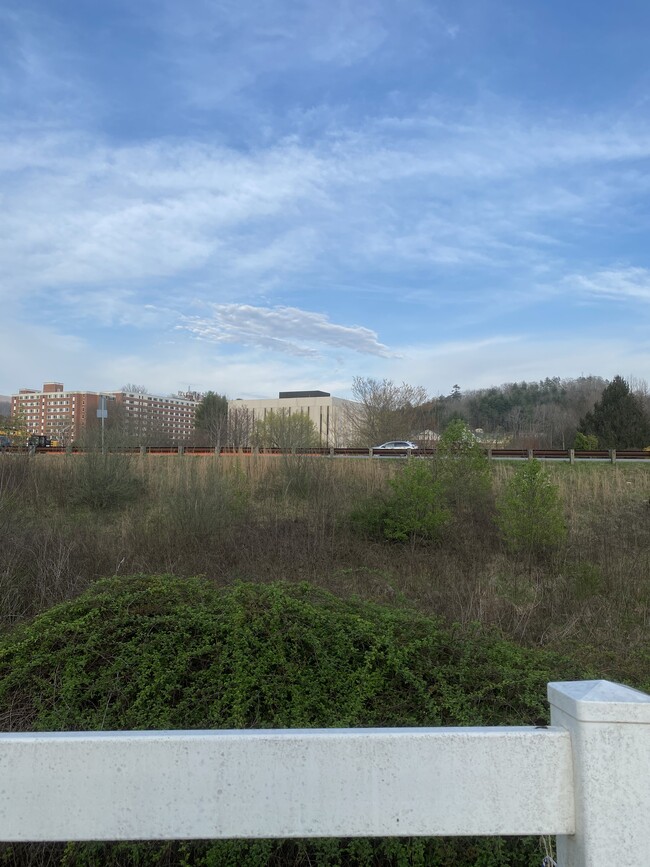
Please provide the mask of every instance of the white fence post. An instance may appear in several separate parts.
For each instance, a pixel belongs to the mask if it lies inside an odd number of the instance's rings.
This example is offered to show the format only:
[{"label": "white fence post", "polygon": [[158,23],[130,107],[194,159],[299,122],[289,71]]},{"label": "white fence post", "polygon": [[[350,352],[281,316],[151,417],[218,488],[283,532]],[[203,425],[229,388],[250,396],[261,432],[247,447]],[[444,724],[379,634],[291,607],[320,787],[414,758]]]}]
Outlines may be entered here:
[{"label": "white fence post", "polygon": [[559,867],[597,867],[607,865],[614,867],[641,867],[650,863],[650,696],[628,687],[606,681],[598,680],[548,684],[552,726],[562,726],[570,732],[572,745],[576,834],[557,837],[557,859]]},{"label": "white fence post", "polygon": [[600,680],[548,684],[552,727],[433,728],[122,732],[0,733],[0,841],[185,839],[388,836],[556,835],[558,867],[647,867],[650,863],[650,695],[610,682]]}]

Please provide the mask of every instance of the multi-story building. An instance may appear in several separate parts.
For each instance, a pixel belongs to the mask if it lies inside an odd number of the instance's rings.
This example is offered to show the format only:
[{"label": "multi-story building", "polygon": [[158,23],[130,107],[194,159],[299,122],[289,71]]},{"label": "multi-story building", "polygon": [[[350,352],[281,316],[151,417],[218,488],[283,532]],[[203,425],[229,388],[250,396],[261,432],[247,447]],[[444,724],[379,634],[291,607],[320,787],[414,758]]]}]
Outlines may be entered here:
[{"label": "multi-story building", "polygon": [[251,432],[257,420],[263,420],[270,411],[283,412],[289,415],[296,413],[306,414],[314,424],[320,447],[345,447],[350,444],[354,427],[354,419],[360,406],[352,401],[331,396],[327,391],[305,391],[279,392],[278,398],[262,399],[239,399],[229,401],[229,413],[231,428],[235,425],[237,412],[247,415]]},{"label": "multi-story building", "polygon": [[22,389],[11,397],[11,414],[13,419],[19,419],[24,423],[27,433],[48,436],[66,443],[74,440],[86,429],[89,420],[96,421],[99,402],[99,394],[94,392],[66,391],[62,383],[46,381],[41,392],[35,389]]},{"label": "multi-story building", "polygon": [[121,413],[124,429],[136,438],[147,439],[153,442],[156,437],[160,440],[159,445],[169,441],[187,440],[194,433],[196,409],[201,401],[177,396],[168,397],[132,392],[115,392],[116,406]]},{"label": "multi-story building", "polygon": [[157,437],[164,441],[187,440],[194,431],[195,412],[199,402],[192,399],[135,393],[65,391],[62,383],[48,382],[43,385],[42,391],[31,389],[22,389],[11,397],[11,414],[13,418],[23,420],[27,433],[48,436],[65,444],[77,439],[90,429],[98,427],[97,413],[102,395],[107,397],[108,414],[107,421],[110,426],[118,425],[121,433],[133,435],[137,438],[151,440]]},{"label": "multi-story building", "polygon": [[[28,434],[48,436],[65,445],[79,439],[86,433],[98,427],[98,411],[102,395],[108,397],[106,427],[135,442],[164,445],[168,443],[186,441],[195,433],[195,413],[200,402],[199,395],[166,397],[137,392],[113,392],[67,391],[59,382],[45,382],[42,390],[22,389],[11,397],[11,416],[22,421]],[[304,414],[313,422],[321,447],[345,447],[351,443],[358,403],[335,397],[324,391],[279,392],[278,398],[229,401],[229,420],[228,445],[249,445],[256,421],[265,418],[269,411]]]}]

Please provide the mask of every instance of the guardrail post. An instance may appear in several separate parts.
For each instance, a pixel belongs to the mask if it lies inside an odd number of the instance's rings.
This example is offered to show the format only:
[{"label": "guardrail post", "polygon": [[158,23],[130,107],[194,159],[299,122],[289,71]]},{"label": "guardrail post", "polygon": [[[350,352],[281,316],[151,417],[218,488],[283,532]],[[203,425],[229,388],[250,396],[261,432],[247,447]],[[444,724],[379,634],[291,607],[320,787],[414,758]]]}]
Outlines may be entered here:
[{"label": "guardrail post", "polygon": [[568,450],[569,456],[569,460],[570,464],[575,464],[575,449],[570,449]]},{"label": "guardrail post", "polygon": [[184,446],[179,444],[178,447],[178,453],[179,455],[183,455],[185,450],[185,448]]},{"label": "guardrail post", "polygon": [[551,725],[564,727],[570,732],[572,744],[576,834],[557,837],[557,867],[592,867],[609,864],[619,867],[638,867],[649,862],[650,850],[650,696],[625,686],[600,680],[548,684],[548,695],[551,708]]},{"label": "guardrail post", "polygon": [[329,455],[330,457],[334,457],[335,451],[334,452],[334,447],[330,447],[329,450]]},{"label": "guardrail post", "polygon": [[492,449],[490,448],[489,447],[486,451],[488,461],[491,461],[493,456],[492,455]]},{"label": "guardrail post", "polygon": [[609,453],[610,455],[610,460],[612,464],[616,463],[617,456],[616,455],[616,449],[610,449]]},{"label": "guardrail post", "polygon": [[369,448],[369,457],[372,458],[373,456],[373,449],[371,448]]},{"label": "guardrail post", "polygon": [[139,448],[140,455],[142,455],[142,456],[146,455],[146,446],[142,445]]},{"label": "guardrail post", "polygon": [[534,456],[533,449],[528,449],[527,452],[528,460],[532,460]]}]

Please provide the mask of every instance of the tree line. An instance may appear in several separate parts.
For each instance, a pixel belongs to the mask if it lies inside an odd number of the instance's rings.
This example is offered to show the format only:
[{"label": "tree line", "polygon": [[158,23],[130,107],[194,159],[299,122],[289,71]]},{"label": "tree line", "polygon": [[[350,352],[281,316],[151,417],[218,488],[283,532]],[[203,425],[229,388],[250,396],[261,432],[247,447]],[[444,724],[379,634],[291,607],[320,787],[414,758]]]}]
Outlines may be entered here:
[{"label": "tree line", "polygon": [[[650,445],[650,394],[645,381],[629,381],[618,374],[610,383],[596,375],[572,379],[548,378],[534,382],[507,383],[494,387],[463,392],[457,384],[448,395],[430,396],[424,387],[365,377],[355,377],[352,384],[352,402],[345,411],[338,445],[372,447],[391,440],[413,440],[424,446],[435,446],[441,434],[456,420],[463,421],[483,445],[528,448],[644,448]],[[291,449],[315,447],[319,444],[316,427],[306,414],[279,410],[267,411],[264,419],[255,419],[249,409],[229,402],[226,396],[213,391],[202,393],[192,392],[191,397],[199,401],[191,443],[198,445]],[[177,442],[152,418],[129,419],[120,407],[115,407],[107,422],[107,434],[122,443],[146,445],[173,445]],[[122,389],[146,394],[146,387],[129,384]],[[11,427],[10,419],[0,417],[0,430]],[[93,433],[91,429],[86,436],[92,440]]]},{"label": "tree line", "polygon": [[361,444],[376,444],[393,439],[412,439],[424,445],[435,445],[440,435],[454,420],[461,420],[487,445],[529,448],[644,448],[650,445],[650,394],[644,381],[628,381],[618,374],[611,382],[592,376],[570,379],[548,378],[535,382],[507,383],[497,387],[463,392],[457,384],[447,396],[429,397],[424,389],[406,384],[398,385],[391,381],[356,378],[353,383],[353,399],[359,404],[359,411],[353,425],[355,441]]}]

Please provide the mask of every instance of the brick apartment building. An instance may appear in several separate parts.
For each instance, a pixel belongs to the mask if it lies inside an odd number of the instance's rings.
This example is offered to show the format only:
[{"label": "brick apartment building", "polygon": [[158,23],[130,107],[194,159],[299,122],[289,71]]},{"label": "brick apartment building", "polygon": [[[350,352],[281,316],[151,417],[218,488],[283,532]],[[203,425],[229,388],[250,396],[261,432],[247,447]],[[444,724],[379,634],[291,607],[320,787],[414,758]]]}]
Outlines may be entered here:
[{"label": "brick apartment building", "polygon": [[97,412],[102,394],[114,399],[107,401],[109,421],[118,420],[122,431],[138,438],[147,439],[158,437],[166,441],[186,440],[193,434],[196,408],[199,401],[178,397],[168,397],[136,393],[66,391],[62,383],[45,382],[42,391],[31,389],[22,389],[11,397],[11,416],[24,420],[28,434],[48,436],[65,444],[72,442],[97,425]]},{"label": "brick apartment building", "polygon": [[195,431],[195,414],[200,401],[176,396],[168,397],[131,392],[113,392],[117,409],[122,411],[125,428],[133,435],[153,440],[158,436],[161,445],[168,440],[178,441],[188,440]]},{"label": "brick apartment building", "polygon": [[92,425],[96,420],[99,403],[99,394],[94,392],[65,391],[62,383],[45,382],[42,391],[34,389],[21,389],[18,393],[11,396],[11,418],[24,420],[27,433],[48,436],[66,442],[73,442],[87,427],[90,419]]}]

